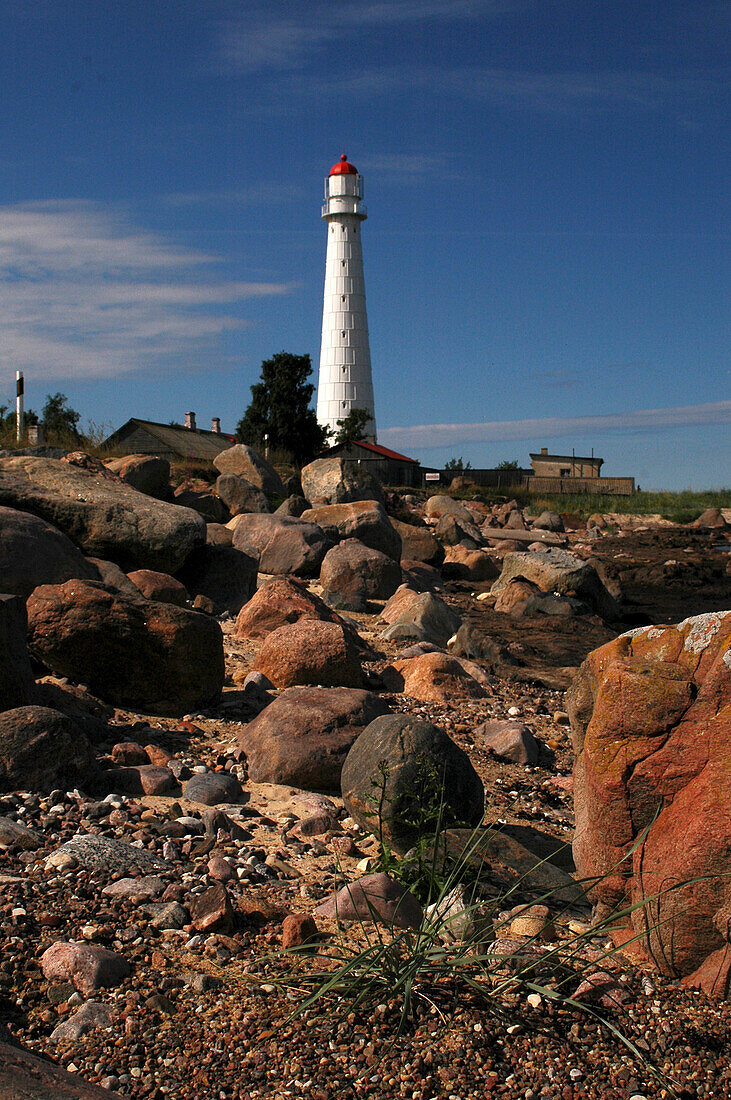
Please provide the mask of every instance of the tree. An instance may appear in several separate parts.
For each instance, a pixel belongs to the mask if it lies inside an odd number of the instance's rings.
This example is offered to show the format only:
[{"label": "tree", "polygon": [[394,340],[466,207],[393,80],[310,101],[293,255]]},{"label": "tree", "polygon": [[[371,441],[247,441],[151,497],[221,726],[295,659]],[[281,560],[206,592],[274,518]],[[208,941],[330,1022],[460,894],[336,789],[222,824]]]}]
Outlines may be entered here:
[{"label": "tree", "polygon": [[372,422],[372,414],[367,409],[353,408],[346,417],[337,421],[338,430],[334,440],[335,445],[346,444],[350,442],[359,441],[366,438],[365,428]]},{"label": "tree", "polygon": [[46,440],[82,442],[83,437],[77,426],[81,415],[67,404],[67,398],[65,394],[58,392],[52,395],[48,393],[41,415],[41,422]]},{"label": "tree", "polygon": [[517,460],[502,460],[494,469],[501,470],[517,470],[520,468]]},{"label": "tree", "polygon": [[458,458],[453,457],[445,464],[444,471],[451,471],[456,473],[460,473],[472,469],[471,464],[468,460],[466,464],[461,456]]},{"label": "tree", "polygon": [[[16,413],[14,404],[9,403],[0,404],[0,446],[12,447],[16,446]],[[24,411],[24,425],[26,429],[30,425],[34,425],[38,423],[38,416],[31,408]]]},{"label": "tree", "polygon": [[282,351],[262,363],[261,381],[251,387],[251,403],[237,426],[236,437],[239,441],[261,449],[267,435],[269,447],[290,451],[297,462],[302,463],[309,461],[323,449],[328,435],[328,429],[318,424],[314,410],[309,407],[315,387],[306,381],[312,371],[310,355],[296,355]]}]

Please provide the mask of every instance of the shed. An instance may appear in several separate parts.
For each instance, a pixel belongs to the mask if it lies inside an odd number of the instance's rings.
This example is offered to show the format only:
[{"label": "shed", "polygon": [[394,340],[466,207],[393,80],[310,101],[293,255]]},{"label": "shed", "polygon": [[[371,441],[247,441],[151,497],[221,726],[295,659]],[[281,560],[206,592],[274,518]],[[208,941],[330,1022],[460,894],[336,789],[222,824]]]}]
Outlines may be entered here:
[{"label": "shed", "polygon": [[104,449],[122,454],[146,454],[167,458],[170,462],[179,459],[196,460],[210,463],[220,452],[229,448],[236,442],[235,436],[220,432],[160,423],[131,418],[102,443]]},{"label": "shed", "polygon": [[350,441],[350,442],[336,445],[328,449],[321,457],[345,457],[367,465],[366,468],[381,484],[402,487],[421,487],[422,479],[419,462],[380,445],[364,441]]}]

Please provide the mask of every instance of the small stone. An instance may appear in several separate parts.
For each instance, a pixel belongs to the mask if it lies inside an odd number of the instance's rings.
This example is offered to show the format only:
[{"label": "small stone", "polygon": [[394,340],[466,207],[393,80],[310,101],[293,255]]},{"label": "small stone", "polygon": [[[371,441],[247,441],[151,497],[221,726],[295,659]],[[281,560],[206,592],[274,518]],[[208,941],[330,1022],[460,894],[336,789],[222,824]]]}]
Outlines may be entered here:
[{"label": "small stone", "polygon": [[207,866],[207,870],[209,877],[218,882],[225,883],[234,880],[237,876],[234,868],[228,860],[221,856],[216,855],[212,855],[209,860]]},{"label": "small stone", "polygon": [[311,943],[315,940],[318,934],[318,930],[316,922],[309,914],[301,913],[287,915],[284,920],[282,926],[282,946],[285,950]]},{"label": "small stone", "polygon": [[78,944],[58,941],[44,952],[40,961],[43,974],[47,980],[71,981],[75,988],[85,996],[101,987],[117,985],[130,974],[129,964],[123,956],[104,948],[87,944]]},{"label": "small stone", "polygon": [[229,896],[224,886],[219,883],[207,889],[204,893],[193,898],[190,903],[191,920],[197,932],[210,932],[215,930],[230,931],[233,926],[233,910]]}]

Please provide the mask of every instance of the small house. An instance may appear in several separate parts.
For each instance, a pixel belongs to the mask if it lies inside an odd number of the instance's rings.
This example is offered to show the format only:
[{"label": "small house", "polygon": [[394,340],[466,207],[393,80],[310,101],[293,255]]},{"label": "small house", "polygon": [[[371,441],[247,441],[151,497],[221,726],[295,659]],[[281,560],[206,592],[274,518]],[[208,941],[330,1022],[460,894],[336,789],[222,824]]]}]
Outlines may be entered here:
[{"label": "small house", "polygon": [[219,453],[235,444],[235,436],[220,431],[220,419],[213,418],[211,430],[197,429],[195,413],[186,413],[185,425],[163,424],[135,418],[131,418],[103,442],[102,447],[117,454],[143,454],[166,458],[172,462],[183,459],[210,463]]},{"label": "small house", "polygon": [[530,454],[531,464],[534,476],[539,477],[562,478],[566,477],[577,478],[599,478],[604,459],[593,457],[593,451],[591,457],[576,456],[573,452],[571,456],[563,455],[549,454],[547,448],[543,446],[539,454]]},{"label": "small house", "polygon": [[330,448],[320,457],[344,457],[358,462],[369,473],[383,485],[402,487],[421,487],[422,479],[419,462],[415,460],[377,444],[365,441],[350,441]]}]

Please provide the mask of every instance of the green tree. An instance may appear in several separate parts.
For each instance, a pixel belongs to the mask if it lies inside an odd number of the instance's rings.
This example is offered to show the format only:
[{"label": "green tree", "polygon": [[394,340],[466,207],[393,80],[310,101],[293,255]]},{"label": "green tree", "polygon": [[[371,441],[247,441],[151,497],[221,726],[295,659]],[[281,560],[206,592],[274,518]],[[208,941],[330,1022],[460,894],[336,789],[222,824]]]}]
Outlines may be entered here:
[{"label": "green tree", "polygon": [[[16,447],[16,414],[14,405],[9,402],[0,404],[0,447]],[[24,411],[24,423],[26,430],[29,425],[38,424],[38,416],[31,408]]]},{"label": "green tree", "polygon": [[458,458],[452,457],[445,465],[444,470],[458,473],[472,469],[470,462],[465,463],[461,456]]},{"label": "green tree", "polygon": [[518,460],[502,460],[494,469],[501,470],[517,470],[520,468],[519,465]]},{"label": "green tree", "polygon": [[81,415],[67,404],[67,398],[65,394],[59,392],[46,395],[46,401],[41,414],[41,424],[47,442],[60,442],[65,441],[82,442],[83,437],[77,426]]},{"label": "green tree", "polygon": [[323,449],[329,430],[318,424],[314,410],[310,406],[315,387],[307,381],[312,371],[310,355],[296,355],[282,351],[262,363],[261,381],[251,387],[251,403],[237,426],[236,437],[239,441],[261,449],[266,435],[270,447],[289,451],[298,463],[308,462]]},{"label": "green tree", "polygon": [[335,445],[344,444],[365,439],[366,435],[365,429],[372,421],[371,413],[367,409],[353,408],[346,417],[337,421],[337,431],[334,441]]}]

